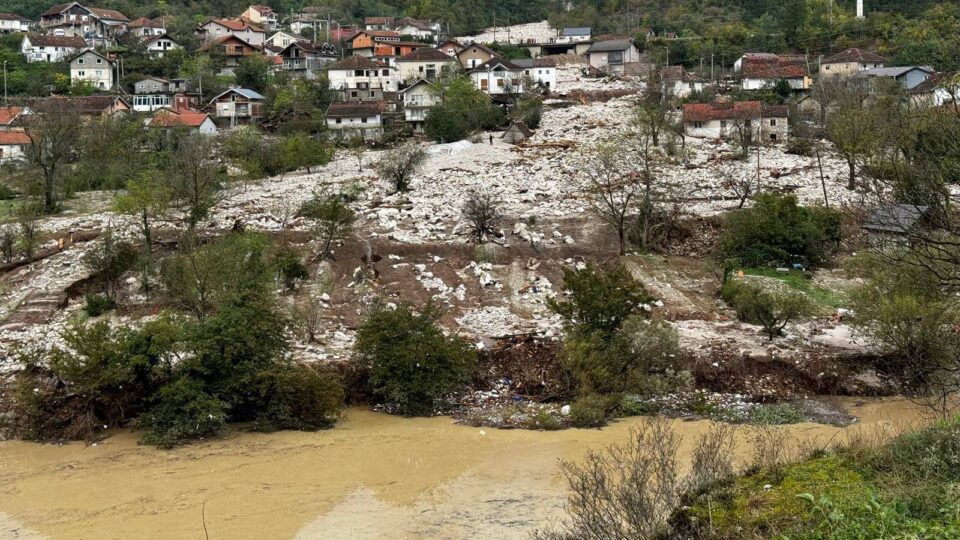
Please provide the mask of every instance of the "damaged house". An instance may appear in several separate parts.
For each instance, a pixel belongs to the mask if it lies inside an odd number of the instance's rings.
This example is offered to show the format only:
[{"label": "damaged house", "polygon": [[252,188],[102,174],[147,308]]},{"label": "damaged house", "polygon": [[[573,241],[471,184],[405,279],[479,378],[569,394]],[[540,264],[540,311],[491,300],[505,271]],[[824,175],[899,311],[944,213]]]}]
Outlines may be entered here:
[{"label": "damaged house", "polygon": [[768,106],[759,101],[742,101],[740,102],[717,102],[705,104],[695,103],[683,105],[682,114],[685,134],[690,137],[712,139],[724,139],[736,136],[742,129],[749,129],[752,137],[758,140],[773,143],[786,141],[788,136],[788,106]]}]

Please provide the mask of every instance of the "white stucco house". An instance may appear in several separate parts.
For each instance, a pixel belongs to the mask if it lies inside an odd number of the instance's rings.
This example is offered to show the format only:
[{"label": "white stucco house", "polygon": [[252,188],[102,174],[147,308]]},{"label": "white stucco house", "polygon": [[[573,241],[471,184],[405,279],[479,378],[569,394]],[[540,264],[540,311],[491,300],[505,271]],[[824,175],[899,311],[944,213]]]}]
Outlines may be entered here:
[{"label": "white stucco house", "polygon": [[112,90],[116,84],[116,75],[113,61],[92,49],[86,49],[70,59],[70,74],[71,84],[77,84],[83,82],[88,83],[98,90]]},{"label": "white stucco house", "polygon": [[496,57],[471,69],[467,73],[477,88],[488,95],[508,95],[523,93],[523,80],[525,69],[515,64],[511,61]]},{"label": "white stucco house", "polygon": [[27,32],[32,24],[31,20],[21,16],[7,13],[0,13],[0,33],[14,33]]},{"label": "white stucco house", "polygon": [[549,58],[537,58],[533,59],[516,59],[511,61],[516,65],[524,69],[524,76],[528,77],[538,86],[548,91],[556,89],[557,83],[557,64],[555,59]]},{"label": "white stucco house", "polygon": [[428,81],[435,81],[444,71],[453,71],[459,67],[459,62],[454,58],[437,49],[426,47],[422,47],[396,59],[395,64],[400,82],[406,84],[415,82],[422,78]]},{"label": "white stucco house", "polygon": [[382,92],[396,92],[398,88],[398,75],[396,69],[362,56],[351,56],[332,64],[326,68],[330,89],[342,91],[353,90],[378,90]]},{"label": "white stucco house", "polygon": [[383,115],[386,108],[386,102],[380,101],[376,102],[348,102],[331,104],[325,115],[327,127],[330,133],[335,139],[342,140],[358,137],[368,140],[375,140],[381,138],[384,132]]},{"label": "white stucco house", "polygon": [[64,36],[33,34],[26,34],[21,43],[21,52],[28,62],[58,62],[63,61],[87,47],[87,43],[83,38],[75,36]]},{"label": "white stucco house", "polygon": [[182,45],[167,34],[162,34],[164,35],[153,36],[146,39],[145,43],[148,55],[152,58],[158,59],[163,57],[170,52],[174,50],[183,49]]},{"label": "white stucco house", "polygon": [[786,142],[788,134],[788,121],[789,111],[787,106],[768,106],[759,101],[742,101],[736,102],[693,103],[683,105],[682,116],[685,134],[690,137],[709,139],[724,139],[738,136],[741,129],[749,129],[752,138],[768,143]]},{"label": "white stucco house", "polygon": [[422,133],[424,129],[426,119],[429,112],[430,108],[441,103],[441,99],[434,87],[432,83],[424,79],[420,79],[399,93],[404,109],[405,120],[412,128],[415,133]]},{"label": "white stucco house", "polygon": [[596,42],[587,49],[586,53],[590,66],[604,72],[615,73],[624,73],[624,64],[640,62],[640,51],[630,39],[619,39]]}]

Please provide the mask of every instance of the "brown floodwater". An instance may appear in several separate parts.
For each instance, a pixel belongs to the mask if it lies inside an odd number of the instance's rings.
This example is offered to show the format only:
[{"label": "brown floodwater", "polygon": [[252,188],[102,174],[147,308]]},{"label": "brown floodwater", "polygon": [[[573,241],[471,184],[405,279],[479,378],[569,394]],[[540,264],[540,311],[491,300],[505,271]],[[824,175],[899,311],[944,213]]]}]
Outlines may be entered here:
[{"label": "brown floodwater", "polygon": [[[559,516],[565,497],[565,483],[558,467],[558,459],[578,459],[589,449],[624,441],[641,418],[626,419],[599,430],[570,430],[550,432],[472,428],[455,424],[448,418],[406,419],[352,408],[336,428],[321,432],[239,433],[169,451],[138,445],[135,431],[119,431],[94,447],[81,444],[45,445],[16,441],[0,442],[0,538],[55,538],[259,539],[458,538],[521,538]],[[874,400],[858,403],[849,400],[844,402],[861,421],[858,430],[884,430],[920,422],[920,413],[911,404],[898,400]],[[799,424],[786,428],[794,438],[824,445],[843,438],[843,429],[815,424]],[[674,426],[683,437],[680,460],[684,466],[697,435],[709,427],[709,422],[674,420]],[[743,458],[750,454],[744,437],[738,437],[737,451]]]}]

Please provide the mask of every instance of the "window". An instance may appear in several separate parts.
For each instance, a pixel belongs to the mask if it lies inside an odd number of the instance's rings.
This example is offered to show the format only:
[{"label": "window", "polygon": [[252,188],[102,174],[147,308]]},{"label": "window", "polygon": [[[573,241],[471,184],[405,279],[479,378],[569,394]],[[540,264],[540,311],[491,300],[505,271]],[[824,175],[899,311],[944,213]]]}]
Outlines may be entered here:
[{"label": "window", "polygon": [[770,134],[770,140],[772,141],[776,141],[777,139],[777,135],[775,134]]},{"label": "window", "polygon": [[382,72],[382,76],[388,76],[389,72],[388,69],[383,69]]},{"label": "window", "polygon": [[771,119],[770,122],[770,126],[776,126],[776,119]]},{"label": "window", "polygon": [[79,58],[77,61],[78,64],[82,64],[84,63],[84,59],[83,58]]},{"label": "window", "polygon": [[337,118],[335,122],[337,123],[335,124],[340,124],[342,123],[342,119],[341,118]]},{"label": "window", "polygon": [[367,123],[368,118],[364,117],[361,119],[361,123]]},{"label": "window", "polygon": [[101,58],[97,58],[96,61],[97,64],[102,64],[102,60]]},{"label": "window", "polygon": [[725,120],[721,120],[720,124],[722,129],[727,127],[727,122]]},{"label": "window", "polygon": [[623,63],[623,51],[612,51],[608,53],[607,60],[609,64],[618,64]]},{"label": "window", "polygon": [[83,77],[85,76],[85,72],[83,71],[78,71],[78,75],[79,77]]},{"label": "window", "polygon": [[480,86],[482,90],[487,90],[488,88],[488,80],[486,79],[482,79],[480,82]]},{"label": "window", "polygon": [[694,122],[694,128],[696,128],[698,129],[703,127],[703,123],[698,121],[696,122]]},{"label": "window", "polygon": [[358,92],[356,91],[351,91],[351,97],[355,97],[354,98],[358,97]]},{"label": "window", "polygon": [[370,91],[369,93],[369,97],[375,97],[375,93],[374,91]]},{"label": "window", "polygon": [[356,77],[360,77],[364,76],[364,71],[362,70],[355,70],[354,72],[354,76]]}]

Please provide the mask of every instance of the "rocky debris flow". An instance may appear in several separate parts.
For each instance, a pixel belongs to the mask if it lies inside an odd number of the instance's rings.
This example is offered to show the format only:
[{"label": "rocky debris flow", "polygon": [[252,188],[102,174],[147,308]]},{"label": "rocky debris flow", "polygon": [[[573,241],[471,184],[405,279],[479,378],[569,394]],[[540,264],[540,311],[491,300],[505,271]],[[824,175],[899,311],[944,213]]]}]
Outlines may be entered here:
[{"label": "rocky debris flow", "polygon": [[557,30],[550,27],[548,21],[541,21],[537,22],[501,27],[494,27],[488,28],[476,35],[470,36],[464,36],[456,38],[460,43],[465,44],[473,42],[484,44],[499,43],[509,43],[518,44],[532,41],[538,43],[548,42],[557,37]]},{"label": "rocky debris flow", "polygon": [[620,90],[629,90],[640,91],[644,86],[641,78],[632,76],[613,76],[595,77],[587,75],[588,64],[584,63],[570,63],[557,66],[557,84],[553,92],[561,95],[577,90],[586,92]]}]

